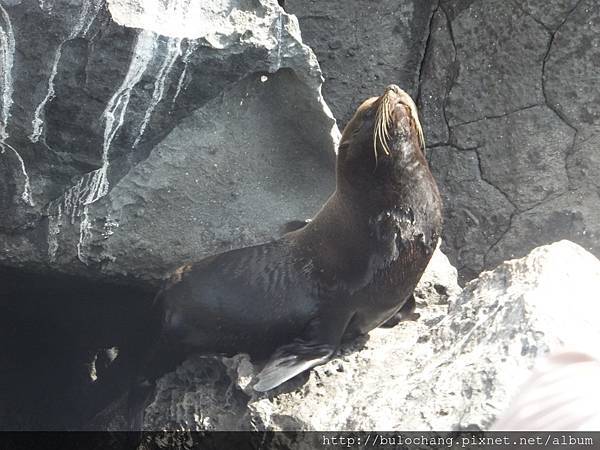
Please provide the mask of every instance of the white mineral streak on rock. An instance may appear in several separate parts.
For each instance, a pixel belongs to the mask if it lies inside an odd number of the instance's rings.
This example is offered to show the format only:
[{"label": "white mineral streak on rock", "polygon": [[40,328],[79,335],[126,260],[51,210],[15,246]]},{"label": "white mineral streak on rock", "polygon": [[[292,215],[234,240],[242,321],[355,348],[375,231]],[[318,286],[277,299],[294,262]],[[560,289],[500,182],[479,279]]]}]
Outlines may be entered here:
[{"label": "white mineral streak on rock", "polygon": [[13,151],[17,158],[20,164],[21,169],[24,179],[24,187],[22,192],[21,197],[25,202],[31,206],[34,206],[34,202],[32,197],[30,181],[29,177],[27,173],[23,159],[20,155],[12,146],[5,144]]},{"label": "white mineral streak on rock", "polygon": [[[49,210],[57,209],[61,207],[68,217],[71,224],[73,225],[79,213],[79,200],[82,195],[82,189],[86,184],[81,181],[68,190],[57,200],[51,204]],[[85,179],[88,174],[86,174]]]},{"label": "white mineral streak on rock", "polygon": [[32,196],[29,176],[28,176],[23,159],[17,151],[10,145],[5,142],[3,137],[0,141],[0,153],[4,154],[7,148],[11,150],[14,154],[19,162],[20,167],[23,175],[23,191],[21,195],[21,199],[30,206],[34,206],[34,202]]},{"label": "white mineral streak on rock", "polygon": [[281,68],[282,56],[282,50],[281,45],[282,47],[283,29],[283,16],[281,12],[280,12],[277,19],[276,24],[276,48],[277,46],[276,55],[275,65],[271,69],[272,72],[275,72]]},{"label": "white mineral streak on rock", "polygon": [[13,84],[12,75],[13,62],[15,47],[14,36],[9,16],[0,3],[0,15],[1,19],[0,28],[0,61],[2,74],[0,78],[2,97],[2,108],[0,112],[0,139],[6,139],[8,135],[6,130],[10,114],[10,109],[12,105]]},{"label": "white mineral streak on rock", "polygon": [[189,60],[191,56],[194,52],[197,49],[198,45],[197,41],[189,40],[187,47],[183,55],[182,60],[184,67],[182,71],[177,84],[176,91],[173,98],[172,103],[173,104],[175,103],[179,95],[186,78]]},{"label": "white mineral streak on rock", "polygon": [[49,221],[48,226],[48,236],[47,240],[48,248],[48,258],[50,262],[55,262],[58,249],[59,246],[58,241],[58,235],[60,234],[60,230],[62,221],[62,205],[59,204],[57,207],[56,215],[47,217]]},{"label": "white mineral streak on rock", "polygon": [[134,87],[140,80],[153,56],[157,38],[154,33],[142,30],[138,36],[128,71],[122,83],[110,99],[103,113],[105,123],[102,153],[102,166],[98,169],[84,175],[79,182],[63,195],[65,208],[65,212],[73,217],[77,215],[77,209],[81,206],[90,205],[107,194],[109,186],[108,184],[109,152],[112,143],[123,124],[132,91]]},{"label": "white mineral streak on rock", "polygon": [[168,79],[173,66],[178,57],[181,56],[181,38],[169,38],[167,42],[167,51],[164,56],[164,60],[155,79],[152,97],[149,105],[146,110],[140,129],[139,133],[133,144],[134,149],[138,145],[143,135],[151,117],[156,107],[161,100],[164,94],[165,84]]},{"label": "white mineral streak on rock", "polygon": [[112,218],[110,214],[107,214],[104,224],[103,228],[102,235],[104,239],[108,239],[111,235],[113,235],[115,231],[119,226],[119,219]]},{"label": "white mineral streak on rock", "polygon": [[83,204],[88,205],[96,201],[108,192],[108,181],[107,177],[109,164],[108,154],[113,140],[122,126],[124,121],[132,90],[140,80],[153,57],[157,42],[157,35],[151,31],[141,30],[138,36],[132,59],[126,76],[122,84],[110,99],[103,114],[105,121],[102,161],[102,167],[94,172],[89,195],[84,199]]},{"label": "white mineral streak on rock", "polygon": [[89,220],[88,210],[86,205],[83,209],[82,213],[80,217],[80,233],[79,240],[77,244],[77,255],[79,260],[84,263],[87,263],[87,259],[83,253],[85,241],[91,227]]},{"label": "white mineral streak on rock", "polygon": [[127,73],[122,83],[110,99],[103,113],[105,123],[102,153],[102,166],[98,169],[84,175],[77,183],[65,192],[61,197],[50,204],[48,210],[51,216],[62,203],[64,213],[70,218],[71,224],[75,223],[76,218],[80,218],[80,239],[77,245],[78,258],[85,263],[82,250],[90,227],[88,216],[88,206],[106,195],[109,188],[108,176],[109,162],[109,150],[114,139],[123,125],[132,90],[140,80],[153,57],[157,40],[157,35],[151,31],[141,30],[138,35],[136,43]]},{"label": "white mineral streak on rock", "polygon": [[[79,37],[85,37],[105,1],[103,0],[84,0],[77,22],[69,34],[66,40],[61,43],[56,51],[52,68],[48,81],[48,86],[46,95],[36,108],[32,122],[32,132],[29,137],[32,143],[38,142],[43,130],[45,122],[45,110],[47,103],[55,98],[55,92],[54,81],[57,74],[58,66],[62,53],[62,49],[66,42]],[[39,5],[43,10],[43,1]]]},{"label": "white mineral streak on rock", "polygon": [[6,148],[10,149],[14,154],[19,162],[24,181],[23,191],[21,195],[21,199],[30,206],[34,206],[29,179],[23,159],[16,149],[4,142],[9,137],[7,129],[11,109],[13,102],[12,98],[13,92],[13,83],[12,74],[15,45],[14,35],[9,15],[0,3],[0,62],[2,74],[0,78],[1,88],[2,107],[0,111],[0,151],[5,154]]}]

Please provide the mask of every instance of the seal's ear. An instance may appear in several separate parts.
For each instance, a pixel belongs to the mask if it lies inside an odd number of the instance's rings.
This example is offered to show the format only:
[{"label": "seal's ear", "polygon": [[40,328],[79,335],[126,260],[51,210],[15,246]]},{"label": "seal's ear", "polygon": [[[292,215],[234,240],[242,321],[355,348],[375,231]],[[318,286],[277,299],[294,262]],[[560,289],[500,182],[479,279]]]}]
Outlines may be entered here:
[{"label": "seal's ear", "polygon": [[297,340],[292,343],[279,347],[272,356],[266,365],[258,375],[258,381],[253,387],[254,391],[263,392],[273,389],[278,386],[297,375],[315,366],[325,363],[333,355],[335,348],[327,344],[318,344],[305,342],[300,340]]}]

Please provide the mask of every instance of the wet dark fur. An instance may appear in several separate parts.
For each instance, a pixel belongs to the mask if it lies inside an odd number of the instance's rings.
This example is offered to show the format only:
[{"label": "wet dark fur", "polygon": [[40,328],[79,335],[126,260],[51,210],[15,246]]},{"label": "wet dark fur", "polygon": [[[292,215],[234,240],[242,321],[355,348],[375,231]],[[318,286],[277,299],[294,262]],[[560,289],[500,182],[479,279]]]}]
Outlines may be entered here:
[{"label": "wet dark fur", "polygon": [[386,101],[390,102],[388,152],[374,145],[373,133],[378,109],[385,96],[369,99],[362,104],[344,130],[338,152],[336,190],[313,220],[270,243],[231,251],[204,259],[179,270],[160,293],[157,302],[165,308],[163,338],[187,351],[228,354],[246,352],[256,359],[271,357],[259,379],[259,390],[271,389],[295,371],[300,372],[329,358],[341,342],[368,332],[394,316],[408,299],[431,258],[441,232],[442,220],[440,195],[425,158],[420,128],[414,105],[402,91],[393,85],[386,90]]}]

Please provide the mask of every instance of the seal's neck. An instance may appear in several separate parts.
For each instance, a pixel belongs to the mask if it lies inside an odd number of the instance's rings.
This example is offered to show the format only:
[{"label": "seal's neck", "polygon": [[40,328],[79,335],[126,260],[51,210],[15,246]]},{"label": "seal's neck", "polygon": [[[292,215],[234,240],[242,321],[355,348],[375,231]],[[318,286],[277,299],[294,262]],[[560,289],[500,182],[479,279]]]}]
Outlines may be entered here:
[{"label": "seal's neck", "polygon": [[[378,215],[383,212],[409,203],[416,204],[426,201],[434,201],[427,193],[432,191],[437,195],[437,187],[429,169],[428,164],[422,153],[418,151],[412,145],[408,145],[392,157],[381,158],[375,166],[375,161],[368,161],[361,167],[360,172],[338,165],[337,169],[336,196],[341,201],[360,211],[361,215]],[[368,167],[370,163],[373,167]]]}]

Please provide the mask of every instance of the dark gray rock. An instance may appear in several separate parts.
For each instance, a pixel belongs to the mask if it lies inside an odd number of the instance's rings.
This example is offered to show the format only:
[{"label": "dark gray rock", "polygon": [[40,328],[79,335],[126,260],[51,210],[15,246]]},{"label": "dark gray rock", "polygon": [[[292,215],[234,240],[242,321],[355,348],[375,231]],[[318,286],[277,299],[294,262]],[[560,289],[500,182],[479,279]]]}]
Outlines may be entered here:
[{"label": "dark gray rock", "polygon": [[458,73],[458,67],[456,63],[456,53],[451,34],[447,16],[443,8],[437,8],[431,24],[431,30],[428,45],[428,49],[421,72],[420,95],[418,99],[419,110],[421,119],[425,125],[424,132],[427,145],[431,146],[449,142],[450,137],[448,124],[445,114],[445,108],[449,91]]},{"label": "dark gray rock", "polygon": [[301,41],[297,20],[283,11],[274,0],[212,2],[194,2],[180,8],[177,2],[148,3],[116,0],[63,0],[54,2],[23,2],[2,6],[0,20],[1,107],[0,112],[0,208],[0,265],[56,270],[99,278],[122,276],[158,281],[172,265],[220,250],[268,240],[284,221],[312,216],[333,188],[333,152],[338,129],[320,94],[322,78],[316,57]]},{"label": "dark gray rock", "polygon": [[453,135],[457,146],[463,148],[476,149],[481,159],[482,177],[501,191],[520,210],[531,208],[544,200],[566,191],[568,186],[568,181],[565,164],[565,160],[568,149],[572,144],[575,132],[546,106],[536,106],[501,117],[492,119],[484,119],[464,125],[453,127]]},{"label": "dark gray rock", "polygon": [[593,0],[582,0],[577,3],[577,7],[571,12],[557,31],[549,51],[544,73],[545,88],[548,104],[557,110],[565,120],[579,131],[585,139],[592,131],[600,129],[600,90],[597,80],[597,69],[600,62],[600,4]]},{"label": "dark gray rock", "polygon": [[576,143],[572,152],[568,155],[567,164],[567,168],[571,185],[578,188],[592,185],[600,189],[600,132],[591,135],[587,138]]},{"label": "dark gray rock", "polygon": [[463,264],[459,271],[464,279],[475,277],[485,266],[485,255],[480,249],[490,247],[501,238],[510,225],[510,219],[515,209],[501,192],[481,177],[478,157],[476,151],[463,151],[448,147],[438,147],[431,149],[430,163],[432,171],[438,182],[444,205],[444,229],[443,248],[450,258]]},{"label": "dark gray rock", "polygon": [[[596,193],[598,174],[598,109],[600,89],[596,80],[600,8],[596,2],[586,0],[552,1],[484,1],[442,0],[434,19],[421,74],[420,106],[424,129],[430,145],[454,147],[474,151],[479,160],[479,173],[469,172],[497,189],[484,196],[473,195],[472,184],[447,174],[440,159],[432,158],[433,170],[446,197],[445,250],[463,277],[472,278],[478,271],[513,255],[522,256],[534,246],[561,238],[569,238],[584,245],[600,256],[598,244],[582,239],[577,228],[559,227],[559,231],[550,225],[559,198],[576,198],[588,205],[580,208],[581,219],[590,231],[597,227],[594,210],[600,209]],[[476,213],[471,220],[478,223],[493,210],[503,217],[502,226],[490,229],[493,239],[464,238],[470,225],[456,219],[456,206]],[[536,224],[548,224],[537,229],[532,225],[524,232],[524,217]],[[513,210],[523,211],[518,217]],[[445,148],[443,154],[453,154]]]},{"label": "dark gray rock", "polygon": [[598,252],[598,244],[600,236],[600,198],[596,189],[582,189],[571,191],[524,212],[518,214],[513,218],[509,229],[496,245],[492,247],[487,257],[486,267],[494,266],[506,258],[518,258],[526,254],[529,246],[542,245],[549,240],[557,240],[569,238],[591,252]]},{"label": "dark gray rock", "polygon": [[531,0],[523,1],[515,0],[514,5],[525,13],[531,16],[548,28],[548,29],[553,31],[557,29],[569,13],[579,2],[579,0]]},{"label": "dark gray rock", "polygon": [[420,68],[428,35],[430,20],[437,0],[405,0],[401,1],[383,0],[378,1],[352,0],[341,2],[328,2],[317,0],[291,0],[286,3],[286,10],[298,16],[304,41],[315,51],[324,74],[323,94],[341,127],[349,120],[358,105],[367,98],[378,94],[388,84],[395,83],[416,98],[418,90]]},{"label": "dark gray rock", "polygon": [[550,37],[550,33],[538,23],[515,8],[512,2],[503,0],[482,1],[474,2],[452,20],[453,39],[456,47],[458,66],[458,75],[448,97],[446,113],[450,125],[477,120],[482,118],[501,115],[543,102],[541,79],[542,64]]}]

